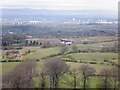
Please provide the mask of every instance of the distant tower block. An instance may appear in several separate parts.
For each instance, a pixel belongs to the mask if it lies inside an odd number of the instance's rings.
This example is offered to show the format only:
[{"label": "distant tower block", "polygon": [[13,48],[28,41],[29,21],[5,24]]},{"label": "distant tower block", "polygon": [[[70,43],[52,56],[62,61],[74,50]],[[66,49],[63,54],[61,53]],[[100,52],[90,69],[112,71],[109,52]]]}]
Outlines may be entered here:
[{"label": "distant tower block", "polygon": [[73,23],[75,20],[75,18],[73,18]]}]

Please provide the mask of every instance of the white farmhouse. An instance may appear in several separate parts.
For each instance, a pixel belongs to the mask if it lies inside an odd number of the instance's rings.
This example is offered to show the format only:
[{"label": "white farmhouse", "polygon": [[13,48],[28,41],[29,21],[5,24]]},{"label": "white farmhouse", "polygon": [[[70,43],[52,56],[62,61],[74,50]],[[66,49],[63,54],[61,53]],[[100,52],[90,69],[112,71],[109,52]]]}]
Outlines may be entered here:
[{"label": "white farmhouse", "polygon": [[60,43],[62,44],[69,45],[73,44],[74,40],[68,39],[61,39]]}]

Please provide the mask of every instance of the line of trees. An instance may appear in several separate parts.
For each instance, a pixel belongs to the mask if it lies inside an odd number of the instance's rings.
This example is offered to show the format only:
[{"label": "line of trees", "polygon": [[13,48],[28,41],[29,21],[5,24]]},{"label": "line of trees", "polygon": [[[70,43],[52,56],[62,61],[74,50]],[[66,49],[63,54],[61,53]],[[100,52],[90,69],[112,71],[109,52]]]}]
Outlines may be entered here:
[{"label": "line of trees", "polygon": [[102,47],[100,51],[103,52],[114,52],[118,53],[120,50],[118,46],[119,46],[117,41],[116,43],[115,43],[111,46],[107,47],[106,45],[106,47]]},{"label": "line of trees", "polygon": [[[62,45],[60,48],[60,54],[67,54],[69,50],[68,46],[66,45]],[[78,47],[75,45],[74,45],[71,47],[72,51],[70,51],[74,53],[79,51]]]},{"label": "line of trees", "polygon": [[[77,88],[81,88],[81,87],[85,90],[87,89],[85,88],[89,88],[89,79],[92,77],[100,77],[99,86],[97,87],[106,89],[108,88],[112,88],[117,89],[118,87],[118,78],[119,80],[118,72],[118,68],[116,67],[109,69],[104,69],[99,73],[96,72],[95,68],[92,67],[87,64],[83,64],[78,67],[80,68],[76,68],[70,69],[72,68],[68,65],[62,60],[58,58],[49,58],[44,62],[43,67],[40,67],[40,71],[36,72],[35,67],[36,69],[36,60],[26,60],[26,61],[21,63],[12,71],[4,74],[3,77],[2,84],[3,88],[34,88],[35,86],[33,80],[34,77],[39,76],[40,78],[40,82],[39,87],[44,89],[44,88],[48,87],[49,88],[60,88],[60,84],[63,83],[67,85],[70,84],[72,88],[76,89]],[[71,79],[72,77],[72,81],[69,81],[67,78],[69,75]],[[66,74],[66,78],[63,78],[61,77],[65,76]],[[63,81],[62,83],[61,80]],[[63,80],[61,79],[65,79]],[[65,82],[66,80],[66,84]],[[82,86],[79,86],[80,85]]]},{"label": "line of trees", "polygon": [[114,43],[113,45],[108,47],[108,46],[101,47],[101,49],[100,50],[96,50],[88,48],[81,50],[80,51],[77,45],[72,45],[71,50],[72,51],[70,51],[68,46],[66,45],[62,45],[60,49],[60,53],[62,54],[71,53],[76,53],[81,52],[85,53],[94,52],[115,52],[116,53],[120,51],[118,47],[118,43]]},{"label": "line of trees", "polygon": [[60,48],[60,54],[64,54],[77,53],[83,52],[84,53],[94,52],[98,52],[98,50],[90,49],[88,48],[81,50],[80,51],[77,45],[72,45],[72,47],[70,48],[66,45],[62,45]]},{"label": "line of trees", "polygon": [[2,46],[8,46],[12,44],[19,44],[24,42],[26,38],[24,35],[18,34],[12,34],[8,35],[2,35]]},{"label": "line of trees", "polygon": [[38,46],[42,45],[42,43],[37,41],[31,41],[33,40],[29,41],[31,40],[25,40],[25,45],[28,46]]}]

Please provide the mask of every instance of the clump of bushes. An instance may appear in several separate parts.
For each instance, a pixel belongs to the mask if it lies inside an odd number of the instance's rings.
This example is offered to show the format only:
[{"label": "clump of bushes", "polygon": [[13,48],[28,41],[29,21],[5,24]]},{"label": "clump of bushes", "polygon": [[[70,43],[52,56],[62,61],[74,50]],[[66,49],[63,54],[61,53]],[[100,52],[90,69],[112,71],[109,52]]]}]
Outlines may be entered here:
[{"label": "clump of bushes", "polygon": [[104,62],[108,62],[107,58],[106,60],[105,58]]},{"label": "clump of bushes", "polygon": [[84,61],[79,61],[79,63],[84,63]]},{"label": "clump of bushes", "polygon": [[69,62],[73,62],[77,63],[79,61],[76,60],[64,59],[64,61]]},{"label": "clump of bushes", "polygon": [[104,64],[102,61],[100,64]]},{"label": "clump of bushes", "polygon": [[97,64],[97,62],[90,62],[90,64]]},{"label": "clump of bushes", "polygon": [[96,59],[93,59],[93,61],[96,61]]},{"label": "clump of bushes", "polygon": [[23,62],[23,60],[1,60],[0,62]]},{"label": "clump of bushes", "polygon": [[116,58],[112,58],[112,60],[116,60]]},{"label": "clump of bushes", "polygon": [[70,55],[66,55],[66,56],[63,57],[65,58],[72,59],[76,59]]}]

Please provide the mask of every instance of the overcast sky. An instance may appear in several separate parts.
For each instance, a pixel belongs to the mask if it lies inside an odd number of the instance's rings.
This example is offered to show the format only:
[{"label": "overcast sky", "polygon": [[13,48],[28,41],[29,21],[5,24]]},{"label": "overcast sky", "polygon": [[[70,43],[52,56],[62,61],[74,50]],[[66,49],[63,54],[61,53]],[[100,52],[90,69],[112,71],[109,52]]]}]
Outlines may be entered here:
[{"label": "overcast sky", "polygon": [[0,0],[1,6],[2,7],[17,8],[35,8],[46,9],[50,9],[65,10],[113,10],[117,11],[118,7],[118,1],[120,0]]}]

